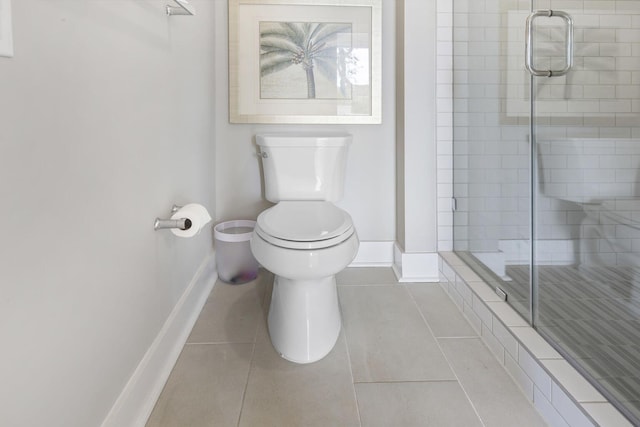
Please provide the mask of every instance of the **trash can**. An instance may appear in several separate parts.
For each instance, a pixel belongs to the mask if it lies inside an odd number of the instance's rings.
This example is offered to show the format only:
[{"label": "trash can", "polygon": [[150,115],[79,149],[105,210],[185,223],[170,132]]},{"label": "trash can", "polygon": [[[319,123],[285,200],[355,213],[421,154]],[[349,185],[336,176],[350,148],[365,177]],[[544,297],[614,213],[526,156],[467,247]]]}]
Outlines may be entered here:
[{"label": "trash can", "polygon": [[225,282],[235,284],[241,284],[253,280],[257,277],[259,265],[253,256],[250,247],[250,241],[255,225],[255,221],[247,220],[237,220],[220,223],[214,227],[214,232],[216,251],[216,262],[219,278]]}]

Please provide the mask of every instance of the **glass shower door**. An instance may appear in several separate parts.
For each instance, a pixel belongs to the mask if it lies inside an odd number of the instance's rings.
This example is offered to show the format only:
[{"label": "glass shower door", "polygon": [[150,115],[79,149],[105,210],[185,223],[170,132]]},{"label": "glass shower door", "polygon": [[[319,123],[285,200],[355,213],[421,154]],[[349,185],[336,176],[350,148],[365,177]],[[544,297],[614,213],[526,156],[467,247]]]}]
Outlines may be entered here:
[{"label": "glass shower door", "polygon": [[[533,0],[530,19],[530,37],[526,56],[531,77],[532,121],[533,227],[534,243],[533,266],[533,325],[547,339],[608,398],[636,423],[640,425],[640,0],[628,1],[569,2],[558,0]],[[566,73],[555,73],[569,67]],[[573,9],[555,10],[567,6]]]},{"label": "glass shower door", "polygon": [[453,53],[454,210],[454,250],[489,284],[507,297],[510,304],[526,319],[531,319],[530,257],[531,249],[531,180],[529,135],[530,131],[530,80],[522,65],[524,61],[524,31],[522,23],[530,11],[528,3],[502,0],[455,0],[454,4]]}]

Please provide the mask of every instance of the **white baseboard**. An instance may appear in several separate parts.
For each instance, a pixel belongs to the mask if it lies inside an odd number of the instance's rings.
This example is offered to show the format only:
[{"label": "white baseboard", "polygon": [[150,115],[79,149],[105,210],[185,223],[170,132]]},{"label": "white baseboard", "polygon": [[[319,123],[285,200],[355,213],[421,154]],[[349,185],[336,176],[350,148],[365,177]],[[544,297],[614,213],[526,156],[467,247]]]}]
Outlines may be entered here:
[{"label": "white baseboard", "polygon": [[124,426],[143,427],[152,411],[157,400],[204,305],[217,277],[215,262],[215,253],[205,259],[194,276],[191,282],[181,297],[154,341],[144,356],[102,424],[102,427],[119,427]]},{"label": "white baseboard", "polygon": [[367,241],[361,243],[357,254],[353,262],[348,267],[388,267],[393,265],[393,250],[394,242],[390,241]]},{"label": "white baseboard", "polygon": [[399,282],[439,282],[439,256],[437,252],[430,253],[404,253],[396,243],[394,246],[394,257],[393,270]]}]

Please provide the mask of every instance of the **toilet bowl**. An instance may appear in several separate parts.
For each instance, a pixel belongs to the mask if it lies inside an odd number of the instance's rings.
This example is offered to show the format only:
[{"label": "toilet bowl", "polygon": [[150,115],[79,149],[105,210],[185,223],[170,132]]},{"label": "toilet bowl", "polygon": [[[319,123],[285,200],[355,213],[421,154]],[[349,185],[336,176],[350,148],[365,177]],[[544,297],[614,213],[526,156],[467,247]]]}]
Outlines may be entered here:
[{"label": "toilet bowl", "polygon": [[272,134],[256,136],[261,152],[267,199],[277,204],[258,215],[250,245],[253,255],[260,264],[275,275],[268,320],[269,334],[274,348],[284,358],[295,363],[310,363],[322,359],[332,350],[340,333],[341,321],[335,276],[353,261],[360,244],[350,215],[332,203],[342,197],[346,152],[351,136],[342,134],[316,135]]},{"label": "toilet bowl", "polygon": [[[282,202],[260,214],[251,243],[252,252],[260,264],[276,275],[268,318],[268,325],[272,344],[282,357],[295,363],[309,363],[319,360],[328,354],[335,344],[341,328],[341,323],[335,276],[352,261],[358,249],[359,240],[347,213],[326,202]],[[344,222],[323,221],[323,216],[299,215],[304,212],[332,212],[344,217]],[[287,218],[294,224],[295,233],[287,224]]]}]

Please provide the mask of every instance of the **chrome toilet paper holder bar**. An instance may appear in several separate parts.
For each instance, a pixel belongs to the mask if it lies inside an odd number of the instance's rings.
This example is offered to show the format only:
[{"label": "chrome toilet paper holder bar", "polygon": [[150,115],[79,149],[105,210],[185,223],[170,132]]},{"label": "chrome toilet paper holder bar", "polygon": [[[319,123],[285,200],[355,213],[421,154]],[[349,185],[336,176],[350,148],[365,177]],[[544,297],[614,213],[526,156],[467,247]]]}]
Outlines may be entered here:
[{"label": "chrome toilet paper holder bar", "polygon": [[173,0],[178,6],[166,5],[166,13],[168,16],[181,15],[186,15],[191,16],[195,15],[195,8],[186,0]]},{"label": "chrome toilet paper holder bar", "polygon": [[[192,222],[189,218],[173,219],[166,219],[156,218],[154,222],[154,230],[167,229],[175,229],[188,230],[192,226]],[[170,212],[173,214],[183,207],[174,204]]]}]

